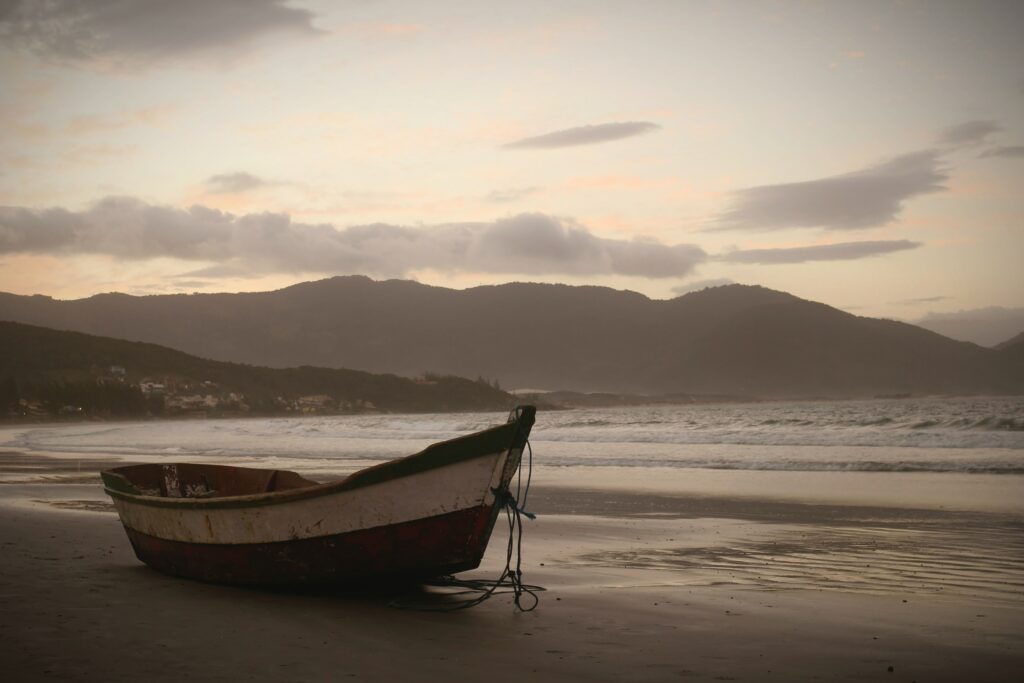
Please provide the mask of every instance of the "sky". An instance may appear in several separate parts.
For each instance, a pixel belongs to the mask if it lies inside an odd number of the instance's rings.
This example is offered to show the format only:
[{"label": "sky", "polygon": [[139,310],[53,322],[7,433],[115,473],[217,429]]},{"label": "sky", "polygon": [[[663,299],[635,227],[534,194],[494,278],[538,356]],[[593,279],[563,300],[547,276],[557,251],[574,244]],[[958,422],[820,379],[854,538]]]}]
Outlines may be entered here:
[{"label": "sky", "polygon": [[0,1],[0,291],[77,298],[114,290],[135,294],[267,290],[333,275],[362,274],[458,288],[515,281],[606,285],[662,299],[721,283],[760,284],[863,315],[911,319],[934,313],[1024,304],[1024,2],[647,2],[551,1],[483,2],[207,0]]}]

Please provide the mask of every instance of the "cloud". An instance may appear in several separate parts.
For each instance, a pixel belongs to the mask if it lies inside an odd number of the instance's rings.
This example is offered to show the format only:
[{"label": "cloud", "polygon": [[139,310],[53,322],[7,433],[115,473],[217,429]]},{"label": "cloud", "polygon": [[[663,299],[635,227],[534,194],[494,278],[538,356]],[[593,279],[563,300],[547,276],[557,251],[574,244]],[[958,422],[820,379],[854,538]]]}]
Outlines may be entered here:
[{"label": "cloud", "polygon": [[283,0],[149,0],[90,0],[86,2],[79,0],[12,0],[0,14],[0,42],[31,52],[43,58],[68,63],[110,63],[133,68],[199,54],[239,52],[259,39],[276,34],[310,36],[320,33],[312,24],[313,14],[307,10],[287,6]]},{"label": "cloud", "polygon": [[245,277],[252,273],[240,265],[233,265],[217,264],[179,274],[179,277],[187,277],[198,278],[204,280],[237,277]]},{"label": "cloud", "polygon": [[889,304],[898,305],[916,305],[924,303],[935,303],[952,299],[952,297],[943,295],[935,296],[905,299],[891,302]]},{"label": "cloud", "polygon": [[735,284],[734,280],[727,278],[716,278],[714,279],[706,279],[678,285],[670,289],[673,293],[680,296],[689,293],[705,289]]},{"label": "cloud", "polygon": [[1024,145],[1014,145],[1010,146],[1000,146],[988,149],[981,153],[979,157],[985,158],[992,157],[1015,158],[1024,157]]},{"label": "cloud", "polygon": [[201,289],[212,284],[210,280],[196,279],[175,279],[173,282],[174,287],[184,289]]},{"label": "cloud", "polygon": [[586,125],[557,131],[508,143],[501,147],[507,149],[551,149],[601,143],[635,136],[659,130],[661,126],[650,122],[615,122],[602,124]]},{"label": "cloud", "polygon": [[939,137],[939,142],[946,145],[957,147],[968,146],[983,143],[988,136],[1003,130],[1002,126],[993,121],[987,120],[974,120],[951,126],[943,130]]},{"label": "cloud", "polygon": [[418,269],[521,274],[623,275],[653,278],[684,277],[707,258],[705,252],[695,245],[667,245],[644,239],[625,240],[601,238],[573,221],[537,213],[521,214],[490,222],[444,224],[423,228],[383,224],[360,225],[339,229],[331,225],[295,223],[285,214],[262,213],[237,216],[198,205],[185,210],[148,204],[133,198],[107,197],[85,211],[73,212],[60,208],[38,210],[19,207],[0,207],[0,253],[103,254],[127,261],[166,257],[214,264],[183,275],[191,277],[222,277],[226,275],[313,272],[401,276]]},{"label": "cloud", "polygon": [[860,259],[900,251],[918,248],[922,243],[905,240],[891,240],[887,241],[870,241],[850,242],[789,248],[778,248],[735,250],[716,256],[717,260],[736,263],[763,264],[789,264],[813,261],[831,261]]},{"label": "cloud", "polygon": [[106,116],[90,115],[84,115],[73,117],[67,127],[67,131],[74,134],[84,134],[117,130],[143,125],[150,126],[159,126],[168,118],[177,111],[178,107],[171,105],[162,105],[121,112]]},{"label": "cloud", "polygon": [[243,192],[272,184],[265,180],[254,175],[244,172],[233,172],[235,173],[219,174],[209,177],[204,183],[209,193],[216,194],[231,194]]},{"label": "cloud", "polygon": [[886,224],[898,216],[905,201],[918,195],[946,190],[942,183],[949,178],[936,149],[900,155],[888,161],[854,172],[808,181],[744,188],[734,194],[731,207],[721,215],[712,230],[752,229],[767,230],[800,227],[818,227],[837,230],[861,229]]},{"label": "cloud", "polygon": [[63,161],[74,164],[80,164],[92,166],[98,163],[113,160],[122,162],[128,157],[137,153],[140,149],[138,145],[124,145],[103,143],[74,145],[66,148],[59,152],[59,156]]},{"label": "cloud", "polygon": [[486,195],[485,201],[493,203],[507,203],[517,201],[525,197],[540,191],[539,187],[527,187],[523,188],[519,188],[503,190],[495,190]]},{"label": "cloud", "polygon": [[348,25],[345,29],[380,35],[402,37],[415,35],[425,30],[424,25],[413,23],[394,23],[375,21],[361,22]]}]

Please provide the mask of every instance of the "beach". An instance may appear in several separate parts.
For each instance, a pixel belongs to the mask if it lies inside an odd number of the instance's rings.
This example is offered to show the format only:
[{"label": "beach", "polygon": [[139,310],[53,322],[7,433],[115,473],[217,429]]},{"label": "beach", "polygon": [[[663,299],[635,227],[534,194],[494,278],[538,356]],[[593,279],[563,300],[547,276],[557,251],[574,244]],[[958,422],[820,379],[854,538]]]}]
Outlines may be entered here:
[{"label": "beach", "polygon": [[[473,609],[444,613],[421,610],[452,604],[445,590],[384,586],[371,590],[280,592],[211,585],[161,575],[137,561],[95,473],[130,458],[103,453],[45,454],[10,450],[0,455],[0,577],[0,654],[4,655],[6,680],[394,680],[767,680],[1014,681],[1024,666],[1024,521],[1013,500],[1019,474],[992,485],[1001,503],[972,510],[922,502],[883,504],[877,496],[857,505],[850,491],[831,504],[820,487],[804,501],[796,494],[807,473],[793,473],[796,483],[730,497],[711,485],[696,494],[664,475],[632,487],[614,468],[589,470],[583,486],[570,484],[564,472],[539,470],[527,504],[538,519],[525,522],[523,580],[546,588],[535,611],[516,612],[510,595],[498,595]],[[465,576],[493,579],[504,563],[505,536],[500,521],[483,566]],[[982,475],[949,475],[966,481]]]},{"label": "beach", "polygon": [[807,682],[1024,683],[1024,0],[656,0],[652,1],[0,0],[0,679],[0,683],[338,683]]}]

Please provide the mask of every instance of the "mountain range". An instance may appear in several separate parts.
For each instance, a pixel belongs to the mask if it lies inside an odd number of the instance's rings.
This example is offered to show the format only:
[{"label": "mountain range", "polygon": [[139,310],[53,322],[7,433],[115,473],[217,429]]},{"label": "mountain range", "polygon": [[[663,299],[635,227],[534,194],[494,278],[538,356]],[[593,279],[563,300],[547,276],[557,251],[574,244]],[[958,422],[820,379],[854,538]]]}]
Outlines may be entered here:
[{"label": "mountain range", "polygon": [[906,323],[856,316],[828,306],[757,286],[731,285],[706,289],[669,300],[654,300],[637,293],[601,287],[519,283],[454,290],[402,280],[375,281],[358,275],[303,283],[272,292],[141,296],[106,294],[65,302],[47,297],[0,294],[0,319],[163,345],[205,358],[281,368],[307,365],[416,376],[426,372],[498,380],[504,387],[641,393],[725,394],[752,397],[853,397],[892,393],[1024,393],[1024,373],[1013,345],[996,350],[956,341]]}]

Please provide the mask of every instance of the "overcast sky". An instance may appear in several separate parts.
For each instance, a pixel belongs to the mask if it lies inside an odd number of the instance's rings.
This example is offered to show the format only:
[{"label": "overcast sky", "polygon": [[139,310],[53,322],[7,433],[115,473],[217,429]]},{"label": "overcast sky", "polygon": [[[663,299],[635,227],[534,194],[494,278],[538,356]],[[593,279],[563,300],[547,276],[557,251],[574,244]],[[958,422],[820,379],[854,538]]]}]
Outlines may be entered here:
[{"label": "overcast sky", "polygon": [[330,275],[359,273],[457,287],[521,280],[610,285],[665,299],[703,286],[740,282],[779,289],[865,315],[916,318],[928,313],[1024,303],[1024,2],[459,2],[223,0],[36,2],[0,2],[0,291],[74,298],[106,291],[151,293],[265,290]]}]

